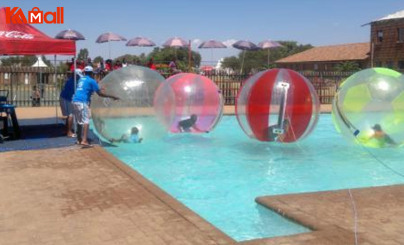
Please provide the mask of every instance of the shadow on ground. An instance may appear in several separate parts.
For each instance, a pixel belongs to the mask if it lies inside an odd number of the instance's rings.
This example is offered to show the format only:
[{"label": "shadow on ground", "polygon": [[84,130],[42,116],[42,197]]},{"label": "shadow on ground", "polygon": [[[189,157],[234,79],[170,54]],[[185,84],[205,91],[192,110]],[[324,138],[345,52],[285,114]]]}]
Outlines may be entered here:
[{"label": "shadow on ground", "polygon": [[[52,148],[56,148],[70,146],[75,145],[76,138],[70,138],[65,135],[65,128],[64,124],[48,124],[46,125],[31,125],[21,126],[21,138],[15,140],[11,137],[3,142],[0,146],[0,152],[10,151],[27,150],[45,149]],[[93,144],[99,144],[99,139],[90,129],[89,134],[89,141]]]}]

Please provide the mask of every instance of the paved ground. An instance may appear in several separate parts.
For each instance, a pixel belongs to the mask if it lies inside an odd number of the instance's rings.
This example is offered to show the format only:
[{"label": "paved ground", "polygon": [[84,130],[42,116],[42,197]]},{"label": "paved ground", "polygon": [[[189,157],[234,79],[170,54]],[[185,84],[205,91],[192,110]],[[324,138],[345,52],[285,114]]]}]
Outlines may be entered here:
[{"label": "paved ground", "polygon": [[232,244],[232,240],[139,175],[133,171],[127,171],[126,167],[100,148],[82,149],[75,147],[32,151],[8,152],[0,154],[0,244],[5,245],[55,245],[70,244],[74,245],[89,244],[99,245],[130,244],[154,245],[175,244]]},{"label": "paved ground", "polygon": [[[234,241],[121,162],[99,147],[84,149],[73,146],[64,148],[30,151],[19,151],[0,153],[0,244],[5,245],[95,244],[99,245],[120,244],[159,244],[235,244]],[[238,243],[245,245],[270,244],[354,244],[354,219],[349,192],[341,191],[278,196],[258,198],[258,202],[314,230],[313,232],[291,236],[256,240]],[[404,185],[351,190],[357,208],[359,244],[403,244],[404,236],[402,229],[404,225]]]}]

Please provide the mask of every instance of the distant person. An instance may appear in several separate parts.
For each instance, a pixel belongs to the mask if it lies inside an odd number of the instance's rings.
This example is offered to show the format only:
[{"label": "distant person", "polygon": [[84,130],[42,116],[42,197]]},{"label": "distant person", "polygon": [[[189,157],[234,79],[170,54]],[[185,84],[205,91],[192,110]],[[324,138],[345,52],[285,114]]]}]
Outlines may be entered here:
[{"label": "distant person", "polygon": [[86,66],[93,66],[93,63],[90,57],[88,57],[86,62]]},{"label": "distant person", "polygon": [[191,128],[195,128],[195,126],[197,119],[198,118],[196,114],[192,114],[190,117],[190,118],[179,121],[177,127],[180,132],[191,132]]},{"label": "distant person", "polygon": [[83,76],[82,72],[80,69],[76,69],[75,73],[71,75],[66,82],[60,94],[60,98],[59,98],[61,110],[64,117],[66,117],[66,133],[68,137],[76,137],[76,136],[73,131],[73,115],[72,98],[74,93],[75,87],[74,78],[74,74],[76,75],[76,83]]},{"label": "distant person", "polygon": [[397,144],[389,135],[385,133],[380,125],[381,124],[375,124],[372,128],[374,131],[372,135],[371,134],[370,139],[376,139],[383,147],[385,144],[390,145],[397,145]]},{"label": "distant person", "polygon": [[274,141],[283,142],[288,131],[290,127],[290,123],[288,119],[284,119],[283,124],[283,128],[280,128],[278,124],[272,125],[266,128],[265,131],[265,132],[267,135],[268,140],[272,142]]},{"label": "distant person", "polygon": [[81,60],[78,60],[76,64],[76,68],[83,70],[86,66],[84,60],[80,59]]},{"label": "distant person", "polygon": [[113,67],[112,66],[112,60],[111,59],[107,59],[105,63],[105,71],[107,72],[112,71]]},{"label": "distant person", "polygon": [[40,100],[41,96],[40,91],[37,86],[33,86],[33,89],[31,97],[32,101],[32,107],[40,107]]},{"label": "distant person", "polygon": [[181,73],[180,72],[180,70],[178,70],[176,62],[176,58],[174,58],[169,64],[170,73],[173,74]]},{"label": "distant person", "polygon": [[124,58],[122,62],[121,68],[122,67],[127,67],[128,65],[128,64],[125,58]]},{"label": "distant person", "polygon": [[78,81],[77,88],[72,100],[73,110],[74,115],[77,123],[77,143],[85,147],[93,147],[89,143],[87,138],[88,134],[90,116],[89,105],[90,100],[93,93],[96,92],[99,96],[104,97],[110,98],[114,100],[118,100],[119,98],[115,96],[106,94],[103,90],[101,90],[98,84],[93,77],[94,75],[92,66],[87,66],[84,70],[84,76]]},{"label": "distant person", "polygon": [[144,139],[139,137],[139,130],[137,127],[133,127],[132,126],[130,135],[126,134],[124,134],[120,137],[122,138],[116,139],[112,138],[108,140],[112,143],[116,142],[121,143],[119,142],[128,143],[142,143],[140,142]]},{"label": "distant person", "polygon": [[156,70],[156,67],[154,63],[154,59],[152,58],[150,58],[147,64],[147,67],[153,70]]},{"label": "distant person", "polygon": [[104,73],[105,69],[105,67],[103,59],[99,59],[101,60],[97,63],[97,67],[95,73]]},{"label": "distant person", "polygon": [[113,66],[113,70],[116,70],[122,68],[122,66],[121,61],[117,60],[115,63],[114,68]]}]

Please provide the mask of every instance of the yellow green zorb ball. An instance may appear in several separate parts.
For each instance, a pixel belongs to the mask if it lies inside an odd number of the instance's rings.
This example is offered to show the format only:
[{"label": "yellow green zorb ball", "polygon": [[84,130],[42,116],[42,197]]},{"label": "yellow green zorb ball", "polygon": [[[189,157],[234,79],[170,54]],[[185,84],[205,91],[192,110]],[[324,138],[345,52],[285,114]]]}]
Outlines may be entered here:
[{"label": "yellow green zorb ball", "polygon": [[332,115],[334,124],[337,130],[347,138],[359,144],[369,147],[377,148],[402,146],[404,142],[404,78],[402,74],[396,71],[385,68],[370,68],[358,72],[347,78],[341,85],[334,98],[332,109]]}]

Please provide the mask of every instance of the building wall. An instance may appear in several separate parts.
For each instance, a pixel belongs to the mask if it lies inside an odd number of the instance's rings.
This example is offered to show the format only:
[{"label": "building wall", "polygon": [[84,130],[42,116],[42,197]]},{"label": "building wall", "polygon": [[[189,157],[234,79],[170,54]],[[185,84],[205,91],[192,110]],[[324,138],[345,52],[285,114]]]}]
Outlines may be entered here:
[{"label": "building wall", "polygon": [[394,69],[403,72],[404,70],[404,18],[398,19],[383,21],[375,22],[371,24],[371,41],[373,48],[373,65],[377,67],[385,67]]}]

